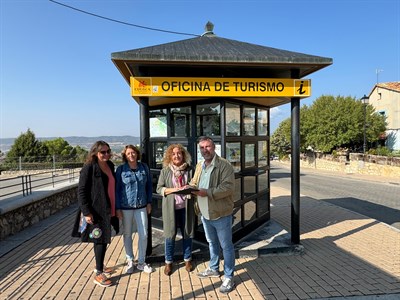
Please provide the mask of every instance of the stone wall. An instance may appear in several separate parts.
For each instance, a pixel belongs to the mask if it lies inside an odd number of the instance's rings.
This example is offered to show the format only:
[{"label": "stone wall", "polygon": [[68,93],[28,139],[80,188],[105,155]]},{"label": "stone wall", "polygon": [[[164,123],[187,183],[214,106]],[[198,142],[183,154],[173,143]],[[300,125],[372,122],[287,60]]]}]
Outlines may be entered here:
[{"label": "stone wall", "polygon": [[301,167],[312,168],[331,171],[348,174],[357,174],[383,176],[393,178],[400,178],[400,158],[390,158],[372,155],[366,155],[365,160],[363,154],[356,154],[351,153],[347,156],[342,156],[334,157],[330,155],[320,157],[311,153],[302,156],[300,163]]},{"label": "stone wall", "polygon": [[[77,202],[77,184],[66,188],[54,191],[51,194],[35,199],[29,203],[25,200],[27,198],[20,198],[26,202],[19,207],[5,211],[1,209],[0,222],[0,240],[4,240],[8,236],[13,235],[31,226],[48,217]],[[15,199],[15,201],[20,201],[20,199]]]}]

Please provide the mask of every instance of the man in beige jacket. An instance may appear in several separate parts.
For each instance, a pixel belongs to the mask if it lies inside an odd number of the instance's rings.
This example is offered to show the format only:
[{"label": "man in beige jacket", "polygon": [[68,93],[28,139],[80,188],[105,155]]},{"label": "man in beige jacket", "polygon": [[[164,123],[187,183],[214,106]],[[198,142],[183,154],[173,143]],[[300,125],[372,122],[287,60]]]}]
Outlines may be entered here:
[{"label": "man in beige jacket", "polygon": [[190,184],[196,186],[200,191],[191,192],[197,196],[196,206],[201,218],[207,241],[209,243],[210,257],[209,267],[202,272],[198,273],[199,278],[219,277],[219,255],[221,246],[224,259],[224,277],[222,285],[220,287],[220,292],[227,293],[231,291],[234,287],[234,282],[233,278],[235,265],[235,257],[234,246],[232,240],[232,216],[234,204],[234,170],[231,164],[225,159],[218,156],[215,152],[215,145],[213,140],[208,137],[201,137],[199,140],[199,147],[204,160],[197,164],[194,176]]}]

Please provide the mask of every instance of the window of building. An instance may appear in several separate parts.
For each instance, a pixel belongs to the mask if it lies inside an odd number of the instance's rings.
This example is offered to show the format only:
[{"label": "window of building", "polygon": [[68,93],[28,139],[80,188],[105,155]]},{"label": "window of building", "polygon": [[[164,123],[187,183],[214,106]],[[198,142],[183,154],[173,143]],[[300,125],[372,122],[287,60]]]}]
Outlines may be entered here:
[{"label": "window of building", "polygon": [[256,121],[255,108],[245,107],[243,109],[243,122],[244,122],[243,126],[244,134],[242,135],[249,136],[254,136],[255,134],[255,127]]},{"label": "window of building", "polygon": [[191,108],[189,107],[182,107],[180,108],[171,108],[170,112],[171,124],[171,136],[180,137],[185,137],[190,135],[191,131]]},{"label": "window of building", "polygon": [[248,168],[255,167],[255,144],[245,144],[245,168]]},{"label": "window of building", "polygon": [[226,114],[226,136],[240,136],[240,106],[238,105],[233,104],[229,103],[226,103],[226,110],[225,108]]},{"label": "window of building", "polygon": [[196,109],[196,118],[197,132],[197,136],[220,136],[220,103],[211,103],[213,104],[198,105]]},{"label": "window of building", "polygon": [[235,171],[235,172],[239,172],[241,169],[241,143],[239,142],[228,142],[230,143],[226,143],[226,156],[227,160],[231,163]]},{"label": "window of building", "polygon": [[258,136],[266,136],[268,132],[268,110],[264,109],[258,109],[257,112],[257,122]]},{"label": "window of building", "polygon": [[162,163],[164,154],[167,148],[168,147],[167,142],[155,142],[152,144],[153,152],[153,161],[155,165],[152,167],[159,169],[163,168],[162,167]]},{"label": "window of building", "polygon": [[168,132],[167,119],[167,110],[165,109],[161,109],[157,110],[151,110],[149,114],[150,120],[149,119],[150,131],[150,137],[167,137]]},{"label": "window of building", "polygon": [[258,166],[260,167],[267,166],[269,161],[268,156],[267,141],[258,141]]}]

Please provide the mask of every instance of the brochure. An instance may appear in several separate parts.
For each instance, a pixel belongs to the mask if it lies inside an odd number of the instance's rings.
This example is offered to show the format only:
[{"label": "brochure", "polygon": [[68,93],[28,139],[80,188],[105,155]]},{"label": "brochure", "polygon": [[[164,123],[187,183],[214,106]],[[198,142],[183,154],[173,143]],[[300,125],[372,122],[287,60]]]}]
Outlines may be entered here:
[{"label": "brochure", "polygon": [[193,186],[189,186],[185,187],[177,191],[172,193],[173,194],[181,194],[185,195],[190,194],[194,191],[198,191],[200,190]]}]

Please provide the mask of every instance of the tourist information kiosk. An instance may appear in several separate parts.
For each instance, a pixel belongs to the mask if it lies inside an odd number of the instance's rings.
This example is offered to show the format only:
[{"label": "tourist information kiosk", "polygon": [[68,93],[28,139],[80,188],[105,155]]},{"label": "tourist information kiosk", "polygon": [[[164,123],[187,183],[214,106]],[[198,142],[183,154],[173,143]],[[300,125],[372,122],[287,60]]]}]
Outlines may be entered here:
[{"label": "tourist information kiosk", "polygon": [[[144,161],[149,164],[153,176],[154,192],[162,165],[162,156],[170,143],[182,143],[192,155],[193,164],[202,159],[197,144],[197,139],[204,135],[212,137],[216,144],[217,153],[231,162],[235,171],[235,201],[233,229],[233,241],[238,240],[270,219],[270,166],[269,155],[270,125],[270,109],[291,102],[292,136],[292,221],[291,239],[293,244],[298,244],[300,240],[299,221],[300,209],[299,121],[300,99],[311,95],[311,80],[302,78],[333,63],[332,59],[261,46],[219,37],[213,33],[212,23],[208,23],[204,34],[190,39],[138,49],[112,53],[112,60],[131,88],[131,95],[140,106],[140,145]],[[161,223],[161,198],[154,193],[152,219],[154,224]],[[202,239],[202,226],[198,222],[196,238]]]}]

